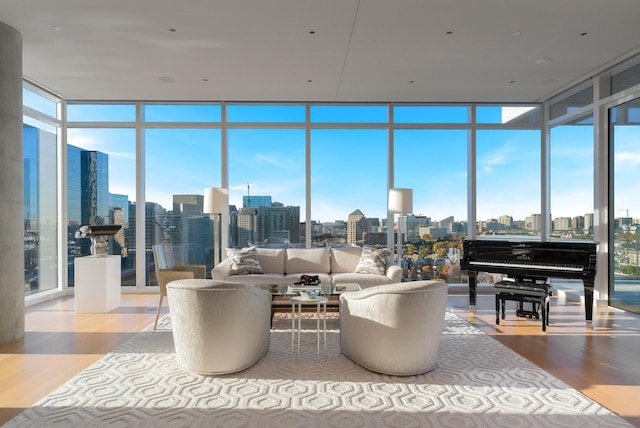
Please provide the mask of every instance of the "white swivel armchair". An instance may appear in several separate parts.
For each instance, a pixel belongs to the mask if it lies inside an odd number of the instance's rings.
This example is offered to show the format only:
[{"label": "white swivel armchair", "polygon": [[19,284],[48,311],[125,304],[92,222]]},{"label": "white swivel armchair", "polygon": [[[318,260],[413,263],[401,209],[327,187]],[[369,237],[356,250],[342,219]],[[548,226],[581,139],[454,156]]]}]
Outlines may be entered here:
[{"label": "white swivel armchair", "polygon": [[206,275],[206,266],[202,265],[193,265],[177,266],[175,263],[172,246],[169,244],[157,244],[152,246],[156,274],[160,295],[154,326],[154,330],[156,329],[164,297],[167,295],[167,284],[172,281],[182,279],[188,279],[193,278],[200,279],[204,279]]},{"label": "white swivel armchair", "polygon": [[436,366],[439,345],[443,327],[447,301],[448,290],[446,284],[435,281],[417,281],[376,286],[354,292],[343,293],[340,298],[340,345],[342,353],[358,364],[372,371],[390,375],[406,376],[427,372]]},{"label": "white swivel armchair", "polygon": [[230,373],[242,370],[254,364],[270,349],[271,292],[256,287],[243,284],[211,280],[201,280],[189,279],[170,282],[167,287],[177,364],[180,368],[203,375],[210,375]]}]

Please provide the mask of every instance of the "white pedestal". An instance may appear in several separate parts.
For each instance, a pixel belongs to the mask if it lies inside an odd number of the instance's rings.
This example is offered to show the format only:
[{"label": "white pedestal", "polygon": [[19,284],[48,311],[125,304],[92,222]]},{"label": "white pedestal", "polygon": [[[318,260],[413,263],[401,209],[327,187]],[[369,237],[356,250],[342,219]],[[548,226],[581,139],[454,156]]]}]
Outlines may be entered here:
[{"label": "white pedestal", "polygon": [[98,257],[88,256],[75,258],[75,274],[74,278],[75,300],[75,313],[106,313],[120,307],[121,301],[121,256],[117,255],[109,255],[106,257]]}]

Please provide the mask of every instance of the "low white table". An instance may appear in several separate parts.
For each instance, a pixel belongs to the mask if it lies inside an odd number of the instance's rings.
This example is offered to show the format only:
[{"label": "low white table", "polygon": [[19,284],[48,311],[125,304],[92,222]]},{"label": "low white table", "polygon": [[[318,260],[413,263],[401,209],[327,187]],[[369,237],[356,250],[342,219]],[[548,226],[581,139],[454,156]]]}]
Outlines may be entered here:
[{"label": "low white table", "polygon": [[324,350],[326,354],[326,306],[328,298],[323,296],[319,296],[312,299],[307,299],[297,296],[290,299],[291,304],[292,334],[292,357],[294,353],[294,346],[297,338],[297,358],[299,358],[300,348],[300,340],[302,331],[301,327],[302,311],[302,305],[316,305],[316,321],[317,343],[317,355],[320,360],[320,319],[321,309],[322,307],[323,321],[323,338]]}]

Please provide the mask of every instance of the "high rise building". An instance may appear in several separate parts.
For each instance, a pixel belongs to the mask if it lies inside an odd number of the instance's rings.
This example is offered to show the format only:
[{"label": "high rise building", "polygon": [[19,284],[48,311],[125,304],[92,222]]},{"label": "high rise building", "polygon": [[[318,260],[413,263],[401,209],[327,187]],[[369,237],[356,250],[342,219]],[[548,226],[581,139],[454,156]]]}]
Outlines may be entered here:
[{"label": "high rise building", "polygon": [[367,245],[379,247],[383,247],[387,245],[387,232],[369,232],[364,234],[364,244]]},{"label": "high rise building", "polygon": [[113,236],[111,247],[111,254],[119,254],[125,259],[128,255],[126,237],[125,232],[128,227],[129,214],[128,213],[129,206],[128,199],[128,195],[118,194],[109,194],[109,210],[110,224],[117,224],[122,226],[120,230]]},{"label": "high rise building", "polygon": [[243,207],[236,211],[234,206],[230,207],[230,246],[235,247],[241,247],[253,243],[263,246],[287,246],[301,242],[300,206],[286,206],[279,202],[272,202],[271,196],[243,196]]},{"label": "high rise building", "polygon": [[214,218],[202,215],[196,216],[190,216],[185,220],[187,232],[186,239],[179,247],[180,251],[180,262],[185,265],[201,265],[212,266],[214,261],[213,247],[215,237]]},{"label": "high rise building", "polygon": [[264,196],[245,195],[243,198],[243,207],[246,208],[271,207],[272,205],[272,200],[271,196]]},{"label": "high rise building", "polygon": [[257,218],[256,239],[257,241],[270,243],[276,245],[283,245],[286,243],[282,241],[283,231],[288,231],[288,242],[285,244],[295,244],[299,243],[300,235],[300,208],[297,206],[283,206],[283,204],[274,204],[270,207],[261,206],[257,208]]},{"label": "high rise building", "polygon": [[576,230],[583,230],[584,228],[585,221],[585,217],[583,216],[577,216],[572,218],[572,228]]},{"label": "high rise building", "polygon": [[594,219],[594,214],[592,213],[588,213],[584,215],[584,231],[589,233],[593,233]]},{"label": "high rise building", "polygon": [[257,209],[253,208],[247,208],[243,207],[238,211],[237,220],[237,245],[241,247],[249,245],[251,243],[255,243],[257,235]]},{"label": "high rise building", "polygon": [[75,232],[81,225],[102,225],[109,224],[111,220],[110,213],[110,196],[108,190],[109,179],[108,162],[108,155],[102,152],[86,150],[72,145],[67,145],[67,149],[68,239],[68,281],[71,286],[74,282],[74,257],[90,254],[90,239],[75,239]]},{"label": "high rise building", "polygon": [[400,230],[400,232],[404,234],[404,238],[403,240],[406,244],[406,242],[415,241],[419,236],[419,224],[417,219],[415,215],[409,214],[401,214],[400,216],[402,221],[399,220],[398,226]]},{"label": "high rise building", "polygon": [[[152,202],[145,202],[145,250],[152,250],[152,245],[163,242],[164,231],[162,223],[163,219],[166,215],[165,209],[159,204]],[[132,245],[135,245],[136,227],[135,219],[137,208],[137,203],[129,203],[129,227],[125,233],[126,241]]]},{"label": "high rise building", "polygon": [[[177,194],[173,196],[173,210],[166,213],[162,223],[164,236],[164,241],[172,244],[177,257],[180,263],[187,264],[202,264],[205,260],[205,255],[213,242],[211,239],[211,220],[207,217],[203,222],[203,205],[204,199],[203,195],[193,194]],[[192,232],[192,228],[200,232]]]},{"label": "high rise building", "polygon": [[571,230],[572,228],[572,221],[571,217],[558,217],[554,219],[553,224],[553,230],[559,231],[560,230]]},{"label": "high rise building", "polygon": [[[415,216],[416,222],[416,226],[419,227],[423,227],[430,226],[431,224],[431,218],[423,215],[417,215]],[[453,216],[440,220],[440,224],[444,227],[443,223],[446,223],[450,221],[453,222]]]},{"label": "high rise building", "polygon": [[533,214],[530,216],[525,218],[525,230],[532,231],[540,231],[541,214]]},{"label": "high rise building", "polygon": [[380,218],[374,217],[376,218],[368,218],[369,223],[370,227],[370,231],[368,232],[382,232],[382,228]]},{"label": "high rise building", "polygon": [[498,218],[498,222],[502,224],[508,229],[512,229],[513,227],[513,217],[508,215],[503,215]]},{"label": "high rise building", "polygon": [[362,212],[358,209],[357,209],[350,214],[349,214],[347,222],[347,243],[354,245],[361,244],[364,240],[364,233],[370,231],[370,225],[367,219]]},{"label": "high rise building", "polygon": [[81,174],[80,178],[81,216],[81,224],[90,224],[103,225],[109,223],[109,198],[108,187],[109,183],[108,160],[108,155],[97,151],[80,150],[80,156]]},{"label": "high rise building", "polygon": [[182,194],[178,195],[173,195],[173,212],[179,212],[183,215],[192,216],[194,215],[199,216],[203,216],[203,203],[204,199],[203,195],[193,194]]}]

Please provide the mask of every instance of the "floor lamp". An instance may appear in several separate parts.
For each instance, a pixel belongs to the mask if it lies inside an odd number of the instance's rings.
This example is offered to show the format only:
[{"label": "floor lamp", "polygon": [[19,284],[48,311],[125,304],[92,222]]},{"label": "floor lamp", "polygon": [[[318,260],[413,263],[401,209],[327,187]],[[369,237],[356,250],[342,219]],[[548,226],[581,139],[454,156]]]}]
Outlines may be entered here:
[{"label": "floor lamp", "polygon": [[397,236],[397,264],[401,266],[401,260],[403,243],[402,230],[404,229],[403,220],[403,214],[413,213],[413,193],[412,189],[406,188],[393,188],[389,189],[388,204],[388,210],[391,212],[400,214],[398,221]]},{"label": "floor lamp", "polygon": [[228,227],[224,227],[228,222],[226,221],[228,213],[228,189],[224,188],[204,188],[203,214],[215,215],[214,222],[214,229],[213,262],[214,266],[220,263],[222,259],[223,252],[227,245],[227,239]]}]

